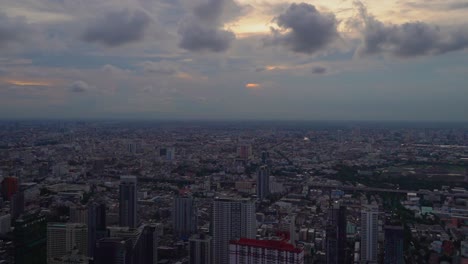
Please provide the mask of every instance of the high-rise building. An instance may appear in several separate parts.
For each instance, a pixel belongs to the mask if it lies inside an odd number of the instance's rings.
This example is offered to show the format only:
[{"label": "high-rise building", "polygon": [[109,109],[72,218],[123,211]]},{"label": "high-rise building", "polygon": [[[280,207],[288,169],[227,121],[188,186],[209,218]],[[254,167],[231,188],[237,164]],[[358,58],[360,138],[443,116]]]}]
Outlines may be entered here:
[{"label": "high-rise building", "polygon": [[75,205],[77,206],[72,206],[70,209],[70,215],[69,222],[74,223],[88,224],[87,223],[88,219],[88,210],[85,206],[79,205]]},{"label": "high-rise building", "polygon": [[126,238],[113,237],[111,238],[103,238],[98,241],[96,245],[94,260],[94,264],[132,264],[132,243],[130,239]]},{"label": "high-rise building", "polygon": [[47,223],[47,258],[49,262],[50,262],[57,258],[60,258],[70,253],[74,250],[77,249],[81,254],[86,256],[88,252],[88,241],[87,234],[88,230],[86,225],[77,223]]},{"label": "high-rise building", "polygon": [[90,202],[88,205],[87,211],[88,241],[88,256],[93,258],[94,254],[94,249],[97,241],[100,239],[108,236],[108,231],[106,228],[106,219],[105,204],[101,203],[101,204],[94,202]]},{"label": "high-rise building", "polygon": [[114,238],[124,238],[129,240],[130,246],[127,254],[129,254],[130,263],[141,264],[152,264],[157,263],[157,256],[158,234],[155,226],[147,225],[142,225],[138,228],[118,227],[109,227],[110,231],[110,236]]},{"label": "high-rise building", "polygon": [[361,259],[361,263],[377,263],[378,259],[378,207],[375,205],[367,205],[362,209],[361,214]]},{"label": "high-rise building", "polygon": [[304,264],[304,251],[285,241],[265,240],[259,240],[240,238],[242,239],[231,241],[229,247],[229,264],[265,263],[272,264]]},{"label": "high-rise building", "polygon": [[134,176],[121,176],[120,180],[119,201],[119,222],[120,226],[127,226],[133,228],[137,226],[137,178]]},{"label": "high-rise building", "polygon": [[13,234],[14,242],[14,263],[19,264],[46,264],[47,262],[46,246],[47,236],[47,221],[45,216],[38,213],[32,213],[23,215],[15,221]]},{"label": "high-rise building", "polygon": [[179,196],[174,198],[173,208],[172,213],[172,220],[173,225],[174,233],[178,238],[187,239],[196,232],[197,228],[197,212],[193,197],[181,197]]},{"label": "high-rise building", "polygon": [[211,247],[211,243],[212,239],[210,236],[202,234],[197,234],[190,237],[189,242],[189,264],[212,264]]},{"label": "high-rise building", "polygon": [[5,177],[2,182],[1,187],[2,192],[2,196],[4,200],[11,200],[12,196],[19,191],[19,181],[17,177]]},{"label": "high-rise building", "polygon": [[403,226],[399,225],[386,225],[384,228],[385,239],[384,256],[384,264],[404,264],[404,231]]},{"label": "high-rise building", "polygon": [[215,199],[213,206],[213,222],[212,220],[213,228],[213,263],[220,264],[229,264],[229,242],[234,239],[247,238],[255,239],[256,235],[256,227],[255,206],[252,201],[245,199]]},{"label": "high-rise building", "polygon": [[336,203],[332,205],[328,212],[328,221],[326,229],[326,255],[328,264],[336,264],[345,263],[346,259],[346,207]]},{"label": "high-rise building", "polygon": [[21,190],[17,192],[11,197],[10,213],[13,220],[17,219],[20,215],[24,213],[25,202],[25,198],[24,191]]},{"label": "high-rise building", "polygon": [[257,187],[257,199],[260,200],[264,200],[270,193],[270,180],[269,182],[270,176],[270,172],[268,166],[263,166],[259,167],[257,174],[257,180],[256,185],[257,183],[256,189]]},{"label": "high-rise building", "polygon": [[176,153],[175,147],[160,147],[159,150],[159,159],[171,161],[175,159],[175,151]]}]

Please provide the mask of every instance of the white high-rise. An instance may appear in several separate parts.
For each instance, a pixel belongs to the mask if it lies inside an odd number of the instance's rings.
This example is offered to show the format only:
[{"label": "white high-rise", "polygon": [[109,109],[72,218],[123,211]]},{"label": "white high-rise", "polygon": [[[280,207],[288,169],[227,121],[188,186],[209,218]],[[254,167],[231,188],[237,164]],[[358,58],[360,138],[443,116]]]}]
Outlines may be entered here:
[{"label": "white high-rise", "polygon": [[47,228],[47,254],[48,262],[52,262],[56,258],[60,258],[68,254],[74,250],[78,250],[82,255],[87,255],[88,245],[87,233],[88,231],[86,225],[77,223],[48,223]]},{"label": "white high-rise", "polygon": [[361,214],[361,263],[378,263],[378,216],[379,213],[377,205],[367,205],[362,209]]},{"label": "white high-rise", "polygon": [[213,263],[220,264],[229,264],[229,243],[231,240],[243,238],[249,238],[254,239],[256,236],[256,228],[255,205],[252,201],[245,199],[215,199],[213,207]]}]

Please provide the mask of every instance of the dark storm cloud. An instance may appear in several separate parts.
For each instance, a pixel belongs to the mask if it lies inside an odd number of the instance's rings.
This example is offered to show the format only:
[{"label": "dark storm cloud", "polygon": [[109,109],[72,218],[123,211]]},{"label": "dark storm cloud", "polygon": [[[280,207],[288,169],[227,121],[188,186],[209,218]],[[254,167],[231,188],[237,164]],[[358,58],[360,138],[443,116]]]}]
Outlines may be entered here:
[{"label": "dark storm cloud", "polygon": [[151,22],[150,17],[144,12],[140,10],[131,11],[128,8],[121,11],[115,11],[105,14],[102,18],[95,21],[88,26],[83,36],[83,40],[90,42],[97,42],[111,47],[118,46],[132,42],[138,41],[144,38],[145,29],[148,27]]},{"label": "dark storm cloud", "polygon": [[286,47],[295,52],[302,53],[311,54],[321,50],[336,40],[339,36],[337,29],[338,22],[333,14],[323,13],[320,12],[312,5],[304,3],[297,4],[293,3],[289,7],[284,13],[275,18],[275,20],[280,29],[272,29],[272,36],[271,36],[264,40],[267,45],[281,45]]},{"label": "dark storm cloud", "polygon": [[250,7],[240,5],[236,2],[232,0],[208,0],[197,5],[193,9],[193,13],[182,22],[179,28],[178,32],[181,38],[178,46],[186,50],[197,52],[201,51],[220,52],[226,51],[230,46],[233,40],[235,40],[235,34],[231,31],[223,29],[224,23],[228,22],[245,13]]},{"label": "dark storm cloud", "polygon": [[91,86],[87,83],[83,81],[79,80],[74,82],[69,85],[70,91],[77,93],[81,93],[86,92],[91,89]]},{"label": "dark storm cloud", "polygon": [[28,37],[31,33],[29,26],[24,20],[23,18],[11,18],[5,15],[4,13],[0,12],[0,47],[4,47],[8,44],[15,42],[19,42],[23,40]]},{"label": "dark storm cloud", "polygon": [[363,55],[369,55],[385,53],[404,58],[426,55],[436,55],[464,49],[468,47],[468,30],[462,28],[458,29],[454,29],[448,28],[443,30],[437,26],[428,24],[423,22],[414,22],[406,23],[401,25],[385,24],[368,14],[365,6],[361,2],[356,2],[363,24],[362,32],[363,36],[363,42],[357,53]]}]

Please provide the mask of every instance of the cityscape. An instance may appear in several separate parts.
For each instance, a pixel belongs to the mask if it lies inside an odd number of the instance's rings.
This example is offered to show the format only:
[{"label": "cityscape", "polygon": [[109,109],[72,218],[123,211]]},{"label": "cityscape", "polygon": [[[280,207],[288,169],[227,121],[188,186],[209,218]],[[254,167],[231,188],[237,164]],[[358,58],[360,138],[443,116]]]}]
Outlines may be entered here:
[{"label": "cityscape", "polygon": [[275,263],[294,264],[317,263],[466,263],[468,259],[468,126],[461,124],[438,123],[332,122],[250,121],[240,122],[175,121],[171,122],[101,121],[5,121],[0,124],[0,163],[1,187],[0,250],[2,263],[171,263],[208,264]]},{"label": "cityscape", "polygon": [[468,264],[468,0],[32,0],[0,0],[0,264]]}]

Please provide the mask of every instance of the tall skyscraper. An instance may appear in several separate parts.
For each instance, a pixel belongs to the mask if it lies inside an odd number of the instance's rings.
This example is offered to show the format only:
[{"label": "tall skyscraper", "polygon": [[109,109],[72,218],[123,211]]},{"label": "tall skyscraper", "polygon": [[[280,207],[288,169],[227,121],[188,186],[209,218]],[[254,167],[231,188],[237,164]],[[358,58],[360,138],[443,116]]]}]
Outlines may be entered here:
[{"label": "tall skyscraper", "polygon": [[384,258],[384,264],[404,264],[404,231],[403,226],[399,225],[386,225],[384,228],[385,239]]},{"label": "tall skyscraper", "polygon": [[264,166],[259,167],[257,174],[257,180],[256,184],[257,190],[257,196],[258,200],[262,200],[266,198],[270,193],[270,180],[269,182],[270,176],[270,172],[268,166]]},{"label": "tall skyscraper", "polygon": [[126,238],[120,238],[116,237],[114,238],[102,238],[97,242],[96,247],[94,261],[95,264],[132,264],[132,243],[130,239]]},{"label": "tall skyscraper", "polygon": [[378,207],[375,205],[367,205],[362,209],[361,214],[361,263],[377,263],[378,259]]},{"label": "tall skyscraper", "polygon": [[346,259],[346,207],[336,203],[332,205],[328,212],[328,221],[326,229],[326,248],[327,264],[336,264],[345,263]]},{"label": "tall skyscraper", "polygon": [[77,223],[47,223],[47,256],[48,262],[52,262],[56,258],[60,258],[68,254],[76,248],[81,254],[86,256],[88,252],[88,240],[87,235],[88,231],[86,225]]},{"label": "tall skyscraper", "polygon": [[137,226],[137,178],[134,176],[121,176],[120,180],[119,203],[119,222],[120,226],[127,226],[133,228]]},{"label": "tall skyscraper", "polygon": [[212,239],[210,236],[202,234],[198,234],[192,236],[189,240],[189,264],[212,264],[211,247],[211,243]]},{"label": "tall skyscraper", "polygon": [[197,228],[197,212],[193,197],[175,197],[173,205],[172,216],[174,233],[178,238],[187,239],[196,232]]},{"label": "tall skyscraper", "polygon": [[14,263],[19,264],[43,264],[47,263],[46,247],[47,235],[47,221],[45,216],[38,213],[25,214],[15,221],[13,234],[14,242]]},{"label": "tall skyscraper", "polygon": [[108,230],[106,229],[106,225],[105,204],[93,202],[88,203],[87,214],[88,238],[88,257],[94,257],[94,251],[96,243],[99,239],[103,238],[108,236]]},{"label": "tall skyscraper", "polygon": [[230,242],[229,251],[229,264],[263,263],[274,264],[304,264],[304,251],[285,241],[263,240],[258,240],[241,238]]},{"label": "tall skyscraper", "polygon": [[213,263],[220,264],[229,264],[229,242],[234,239],[245,238],[249,238],[254,239],[256,236],[256,227],[255,206],[252,201],[245,199],[215,199],[213,206]]}]

